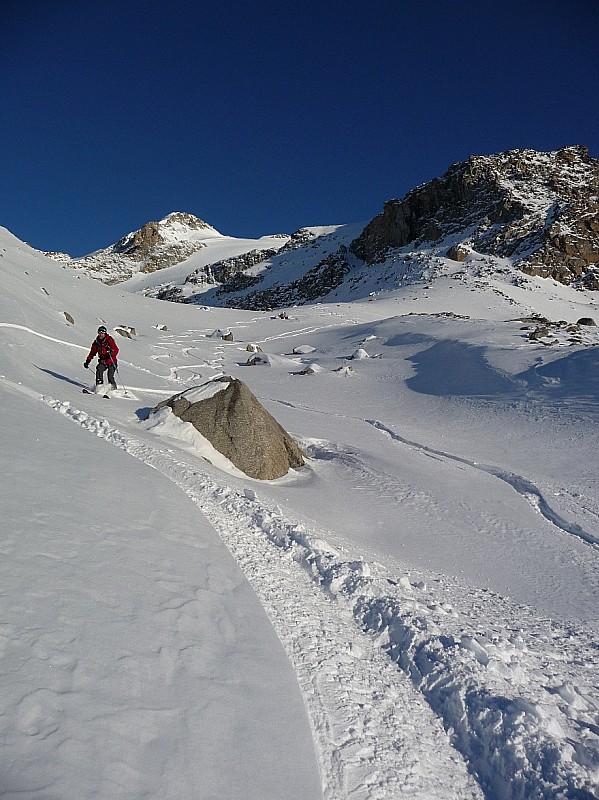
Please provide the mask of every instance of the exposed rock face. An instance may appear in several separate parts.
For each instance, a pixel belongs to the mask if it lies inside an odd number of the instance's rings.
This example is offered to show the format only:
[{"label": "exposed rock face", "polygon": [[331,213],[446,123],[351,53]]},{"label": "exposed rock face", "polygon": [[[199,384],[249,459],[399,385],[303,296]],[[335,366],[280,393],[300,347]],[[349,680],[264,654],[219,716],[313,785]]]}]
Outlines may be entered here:
[{"label": "exposed rock face", "polygon": [[302,277],[286,285],[273,287],[269,289],[255,291],[243,297],[225,303],[233,307],[251,309],[267,309],[311,301],[324,296],[343,283],[345,277],[351,268],[347,258],[347,250],[346,246],[341,246],[338,251],[328,256],[306,272]]},{"label": "exposed rock face", "polygon": [[361,235],[351,244],[351,251],[368,264],[382,262],[392,249],[438,241],[455,234],[463,235],[461,243],[454,246],[451,258],[470,249],[480,253],[513,258],[514,265],[529,274],[551,277],[563,283],[577,281],[589,288],[599,288],[599,160],[591,158],[585,146],[573,146],[549,153],[526,150],[514,150],[494,156],[472,156],[467,161],[454,165],[439,179],[435,179],[411,191],[403,199],[387,201],[382,214],[368,224]]},{"label": "exposed rock face", "polygon": [[163,242],[163,238],[160,233],[158,222],[148,222],[137,231],[132,233],[118,241],[114,246],[114,252],[129,256],[133,258],[140,259],[146,256],[150,250],[158,244]]},{"label": "exposed rock face", "polygon": [[[241,255],[222,260],[198,269],[193,272],[186,278],[185,283],[197,284],[216,283],[224,284],[232,279],[238,278],[243,271],[276,255],[279,251],[275,249],[266,249],[264,250],[253,250]],[[245,279],[251,279],[252,276],[243,275]],[[235,288],[227,291],[236,291],[239,289]]]},{"label": "exposed rock face", "polygon": [[192,424],[218,451],[224,455],[239,469],[252,478],[270,480],[285,476],[290,469],[302,466],[304,462],[301,450],[285,430],[264,408],[243,382],[229,377],[220,378],[226,387],[212,396],[193,403],[185,396],[190,394],[190,390],[160,403],[154,411],[168,405],[177,417]]}]

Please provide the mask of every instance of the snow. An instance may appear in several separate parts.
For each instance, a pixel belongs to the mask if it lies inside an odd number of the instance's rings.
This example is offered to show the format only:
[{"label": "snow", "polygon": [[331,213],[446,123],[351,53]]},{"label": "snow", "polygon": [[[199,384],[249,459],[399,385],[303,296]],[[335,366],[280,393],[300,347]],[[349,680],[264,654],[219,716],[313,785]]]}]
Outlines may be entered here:
[{"label": "snow", "polygon": [[203,400],[209,399],[227,388],[227,384],[223,382],[214,381],[210,381],[182,392],[177,396],[186,400],[190,403],[200,402]]},{"label": "snow", "polygon": [[[67,271],[0,228],[0,386],[1,432],[0,633],[2,796],[8,798],[218,798],[324,800],[587,798],[599,797],[599,673],[597,669],[599,578],[599,489],[597,481],[599,328],[585,328],[581,345],[558,333],[546,344],[529,340],[522,318],[535,313],[570,322],[597,314],[596,296],[532,277],[516,287],[491,277],[457,281],[446,275],[385,290],[365,280],[362,297],[287,309],[287,320],[273,314],[167,304]],[[248,479],[168,410],[148,415],[159,400],[184,392],[192,398],[223,387],[212,380],[224,374],[240,378],[304,449],[307,466],[273,482]],[[85,357],[99,323],[135,328],[136,336],[120,339],[118,389],[109,400],[83,393]],[[260,347],[268,369],[248,365],[248,342]],[[234,342],[210,335],[216,330],[233,332]]]}]

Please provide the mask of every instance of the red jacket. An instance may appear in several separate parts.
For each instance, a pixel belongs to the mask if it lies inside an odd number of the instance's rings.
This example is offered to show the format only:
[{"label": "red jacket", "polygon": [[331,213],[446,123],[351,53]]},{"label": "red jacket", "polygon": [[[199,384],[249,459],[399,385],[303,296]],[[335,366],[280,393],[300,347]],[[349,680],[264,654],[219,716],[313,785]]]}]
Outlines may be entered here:
[{"label": "red jacket", "polygon": [[103,339],[97,337],[92,344],[90,351],[86,359],[88,363],[97,355],[100,363],[104,363],[108,365],[112,364],[116,365],[119,349],[115,341],[109,334],[105,334]]}]

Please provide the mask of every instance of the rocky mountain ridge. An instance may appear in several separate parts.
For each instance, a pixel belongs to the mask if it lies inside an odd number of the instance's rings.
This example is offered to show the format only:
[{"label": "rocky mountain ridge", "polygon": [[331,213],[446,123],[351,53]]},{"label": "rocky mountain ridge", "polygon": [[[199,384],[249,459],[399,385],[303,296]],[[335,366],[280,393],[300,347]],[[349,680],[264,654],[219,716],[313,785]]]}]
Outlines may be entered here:
[{"label": "rocky mountain ridge", "polygon": [[444,274],[463,281],[496,276],[513,283],[522,285],[526,275],[552,279],[579,289],[599,291],[599,160],[591,158],[585,146],[573,146],[546,153],[530,150],[514,150],[491,156],[472,156],[466,161],[455,164],[442,176],[413,189],[401,199],[387,201],[381,214],[374,218],[350,244],[331,253],[299,277],[262,289],[255,285],[249,292],[231,298],[225,303],[251,309],[305,302],[326,297],[359,295],[362,286],[372,285],[373,274],[382,290],[421,281],[429,282]]},{"label": "rocky mountain ridge", "polygon": [[[262,286],[267,275],[276,281],[279,274],[286,276],[289,271],[312,274],[312,268],[322,257],[327,258],[340,247],[345,249],[345,237],[336,232],[346,226],[329,226],[324,228],[302,228],[289,236],[283,235],[269,237],[271,242],[278,240],[277,246],[254,249],[214,262],[203,265],[192,272],[180,283],[171,281],[159,284],[144,291],[144,295],[174,302],[196,303],[203,304],[208,300],[215,305],[228,305],[235,307],[239,295],[255,286]],[[269,290],[263,299],[247,306],[240,299],[240,307],[269,307],[273,305],[273,298]],[[308,293],[315,298],[327,290],[327,286],[319,284],[319,288]],[[289,295],[289,290],[283,288],[283,294],[279,297],[281,304],[285,304],[283,297]]]},{"label": "rocky mountain ridge", "polygon": [[362,234],[351,246],[352,252],[369,265],[384,261],[391,250],[402,248],[409,244],[417,247],[428,242],[439,243],[451,236],[456,237],[448,253],[450,258],[463,262],[471,251],[487,255],[510,258],[514,266],[527,274],[553,278],[562,283],[577,283],[599,290],[599,160],[591,158],[586,147],[573,145],[548,154],[530,150],[513,150],[494,156],[472,156],[466,161],[454,165],[439,179],[435,179],[411,191],[403,199],[387,201],[383,212],[368,224]]},{"label": "rocky mountain ridge", "polygon": [[241,273],[246,271],[252,267],[275,256],[289,251],[296,250],[309,244],[317,236],[309,228],[301,228],[290,236],[281,235],[282,238],[287,238],[285,244],[279,248],[256,249],[198,268],[186,278],[185,283],[198,285],[213,284],[226,284]]},{"label": "rocky mountain ridge", "polygon": [[[547,278],[582,289],[599,291],[599,159],[591,158],[587,148],[578,144],[550,152],[521,149],[488,156],[475,155],[450,167],[445,174],[409,191],[403,198],[386,201],[383,211],[350,239],[330,234],[335,227],[324,229],[303,228],[290,236],[280,248],[259,247],[207,263],[175,282],[167,280],[143,292],[162,299],[261,309],[319,300],[344,287],[344,292],[357,295],[377,271],[381,288],[391,288],[406,282],[433,279],[440,274],[468,275],[501,274],[516,283],[526,275]],[[103,251],[68,262],[67,266],[86,268],[106,283],[118,283],[137,271],[148,273],[178,264],[222,234],[193,215],[175,213],[158,223],[149,223]]]}]

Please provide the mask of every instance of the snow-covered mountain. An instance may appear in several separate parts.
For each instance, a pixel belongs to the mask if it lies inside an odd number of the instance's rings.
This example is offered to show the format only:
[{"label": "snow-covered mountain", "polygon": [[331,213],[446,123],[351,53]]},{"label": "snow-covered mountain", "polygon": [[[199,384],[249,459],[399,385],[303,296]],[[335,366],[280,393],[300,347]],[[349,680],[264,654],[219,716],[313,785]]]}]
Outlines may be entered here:
[{"label": "snow-covered mountain", "polygon": [[[510,255],[492,256],[478,251],[457,262],[440,249],[464,243],[463,230],[450,230],[437,242],[413,240],[368,263],[351,249],[365,226],[331,226],[281,240],[245,242],[246,253],[267,246],[269,269],[249,255],[244,274],[260,276],[279,298],[303,297],[302,304],[279,312],[218,307],[226,281],[234,279],[238,242],[212,234],[184,262],[110,286],[52,261],[0,228],[0,563],[1,795],[9,800],[236,798],[240,800],[397,800],[595,800],[599,792],[599,489],[597,481],[599,385],[599,297],[596,291],[519,271]],[[200,438],[167,416],[148,415],[159,401],[224,374],[239,377],[301,446],[307,464],[278,481],[258,481],[239,475]],[[80,391],[94,378],[82,367],[100,322],[114,334],[120,346],[118,388],[109,400]],[[147,296],[167,276],[191,303],[168,303]]]},{"label": "snow-covered mountain", "polygon": [[149,223],[106,250],[67,262],[69,266],[85,267],[107,284],[128,280],[126,289],[177,302],[259,309],[287,306],[322,299],[359,299],[374,291],[450,275],[455,280],[472,280],[484,273],[502,278],[503,282],[523,282],[526,275],[543,277],[578,287],[599,290],[599,161],[590,157],[586,147],[574,146],[547,153],[530,150],[513,150],[493,156],[474,156],[450,168],[443,176],[414,189],[401,199],[388,201],[382,213],[367,224],[306,228],[291,234],[246,241],[223,236],[193,215],[174,213],[158,223]]},{"label": "snow-covered mountain", "polygon": [[148,222],[138,230],[127,234],[113,245],[83,257],[72,259],[63,253],[45,253],[50,257],[71,268],[83,270],[88,274],[108,284],[120,283],[139,273],[146,274],[182,263],[199,251],[207,248],[210,252],[209,260],[213,260],[222,252],[233,255],[244,253],[252,247],[266,251],[270,246],[279,247],[289,238],[283,235],[257,240],[242,240],[224,236],[209,224],[189,213],[173,212],[159,221]]}]

